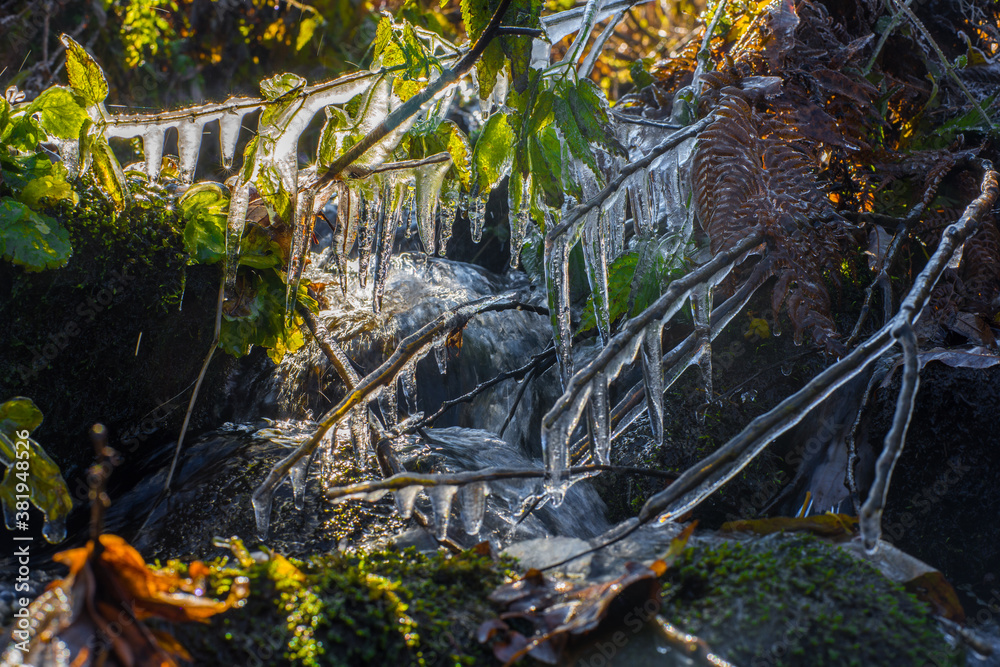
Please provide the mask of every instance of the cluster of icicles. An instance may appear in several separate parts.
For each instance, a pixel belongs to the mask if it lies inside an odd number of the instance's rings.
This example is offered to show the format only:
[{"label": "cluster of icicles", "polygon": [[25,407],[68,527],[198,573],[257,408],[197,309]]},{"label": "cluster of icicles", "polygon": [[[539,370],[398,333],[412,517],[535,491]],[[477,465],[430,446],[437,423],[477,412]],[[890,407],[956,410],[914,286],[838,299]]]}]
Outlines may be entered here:
[{"label": "cluster of icicles", "polygon": [[[672,299],[640,332],[612,337],[609,311],[608,266],[627,250],[625,219],[631,209],[635,242],[657,244],[659,256],[680,253],[694,231],[687,174],[694,148],[693,130],[681,141],[663,140],[666,130],[621,122],[615,127],[620,143],[629,149],[629,159],[609,159],[602,189],[595,176],[578,162],[570,166],[582,188],[583,200],[579,205],[568,197],[564,210],[552,214],[546,246],[545,276],[561,378],[568,391],[577,380],[577,392],[569,391],[544,419],[542,437],[546,468],[545,499],[560,503],[570,483],[571,441],[586,406],[590,404],[590,460],[608,464],[612,437],[608,385],[637,358],[642,362],[647,408],[656,438],[662,442],[663,391],[690,365],[699,366],[708,398],[712,395],[710,340],[722,327],[711,327],[712,287],[732,266]],[[471,196],[445,184],[451,158],[395,169],[380,169],[421,114],[412,117],[364,153],[355,164],[369,176],[333,182],[318,191],[299,185],[316,177],[317,167],[298,168],[298,140],[317,113],[348,115],[340,107],[362,94],[359,116],[347,119],[350,133],[368,133],[403,102],[393,93],[392,80],[374,64],[372,69],[300,89],[273,121],[260,126],[253,170],[242,170],[230,180],[226,274],[227,287],[235,284],[240,245],[251,195],[250,187],[264,170],[271,170],[291,198],[294,215],[286,307],[290,312],[302,271],[315,217],[331,197],[336,197],[338,213],[337,262],[346,281],[348,256],[357,244],[359,282],[363,286],[373,277],[372,304],[377,310],[389,267],[395,230],[413,216],[426,253],[444,253],[457,211],[468,212],[474,242],[481,238],[488,191]],[[173,127],[178,135],[179,179],[193,181],[206,125],[218,121],[222,165],[231,169],[244,117],[270,103],[259,98],[232,98],[224,102],[153,115],[107,115],[103,130],[107,138],[142,138],[146,174],[152,181],[158,179],[166,134]],[[580,241],[604,352],[616,351],[597,373],[582,383],[574,375],[569,295],[569,254]],[[578,31],[587,36],[596,22],[613,17],[608,29],[597,39],[578,70],[587,74],[611,30],[632,3],[621,0],[591,0],[586,6],[541,19],[549,40],[536,40],[532,65],[548,64],[550,44]],[[461,492],[469,532],[477,532],[489,486],[483,481],[461,486],[428,486],[439,536],[446,530],[451,500]],[[664,324],[690,299],[695,319],[695,343],[664,379],[661,344]],[[415,393],[414,364],[433,349],[443,351],[444,339],[427,346],[379,395],[388,404],[382,414],[395,416],[396,383],[401,382],[406,396]],[[516,266],[529,223],[531,178],[527,176],[519,209],[511,212],[511,260]],[[370,450],[367,404],[362,404],[347,417],[357,454]],[[297,507],[302,507],[310,457],[305,457],[290,472]],[[456,59],[459,50],[431,33],[418,31],[446,64]],[[420,485],[394,491],[400,515],[409,516]],[[441,114],[456,96],[452,87],[432,108]],[[270,508],[269,501],[258,508],[258,524],[266,527]],[[621,429],[640,414],[634,410],[618,424]],[[342,144],[349,134],[347,129],[333,140]]]}]

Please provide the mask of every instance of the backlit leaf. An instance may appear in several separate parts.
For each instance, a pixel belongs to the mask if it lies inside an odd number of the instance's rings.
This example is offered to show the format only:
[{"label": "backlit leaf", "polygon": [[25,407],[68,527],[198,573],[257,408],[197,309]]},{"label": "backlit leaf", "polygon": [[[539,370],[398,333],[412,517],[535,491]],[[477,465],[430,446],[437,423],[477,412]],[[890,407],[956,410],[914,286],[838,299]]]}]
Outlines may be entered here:
[{"label": "backlit leaf", "polygon": [[83,123],[89,119],[86,109],[78,102],[71,89],[63,86],[54,86],[43,91],[32,103],[27,110],[28,115],[39,113],[41,127],[51,135],[63,139],[78,139]]},{"label": "backlit leaf", "polygon": [[487,192],[495,188],[506,173],[512,164],[515,139],[515,135],[508,122],[507,114],[497,113],[491,116],[483,130],[475,146],[472,160],[480,191]]},{"label": "backlit leaf", "polygon": [[68,233],[59,222],[52,218],[36,212],[24,203],[5,196],[0,201],[0,256],[31,271],[58,268],[64,266],[72,254]]},{"label": "backlit leaf", "polygon": [[66,69],[70,84],[74,91],[78,93],[87,105],[96,105],[104,101],[108,93],[108,85],[103,72],[101,68],[85,49],[70,36],[63,34],[60,38],[66,49]]}]

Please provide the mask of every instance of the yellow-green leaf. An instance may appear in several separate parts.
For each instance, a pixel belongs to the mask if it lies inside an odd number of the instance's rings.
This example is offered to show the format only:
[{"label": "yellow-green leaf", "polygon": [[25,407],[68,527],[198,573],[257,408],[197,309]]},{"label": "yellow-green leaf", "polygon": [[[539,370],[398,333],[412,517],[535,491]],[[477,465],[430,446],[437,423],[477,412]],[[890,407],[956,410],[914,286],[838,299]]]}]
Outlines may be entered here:
[{"label": "yellow-green leaf", "polygon": [[28,115],[38,113],[41,127],[50,135],[63,139],[78,139],[83,123],[89,119],[86,109],[79,102],[71,89],[63,86],[53,86],[42,92],[31,104],[27,110]]},{"label": "yellow-green leaf", "polygon": [[104,101],[108,93],[108,85],[102,69],[86,50],[69,35],[63,34],[60,38],[66,49],[66,67],[70,85],[83,99],[87,105],[95,105]]},{"label": "yellow-green leaf", "polygon": [[300,51],[307,45],[314,35],[317,28],[321,26],[324,22],[323,18],[317,15],[303,20],[299,26],[299,31],[296,39],[295,50]]},{"label": "yellow-green leaf", "polygon": [[18,197],[19,200],[33,208],[37,208],[42,205],[55,203],[59,201],[67,200],[75,204],[79,202],[79,197],[67,181],[65,167],[61,165],[54,165],[53,173],[33,179],[24,188]]},{"label": "yellow-green leaf", "polygon": [[476,144],[473,154],[473,163],[477,178],[480,191],[484,193],[494,189],[509,169],[512,162],[515,137],[508,121],[507,115],[502,113],[495,113],[488,120]]},{"label": "yellow-green leaf", "polygon": [[92,168],[91,172],[98,186],[110,200],[116,211],[124,211],[129,199],[129,194],[125,184],[125,178],[121,166],[107,142],[103,137],[99,137],[91,144],[92,161]]}]

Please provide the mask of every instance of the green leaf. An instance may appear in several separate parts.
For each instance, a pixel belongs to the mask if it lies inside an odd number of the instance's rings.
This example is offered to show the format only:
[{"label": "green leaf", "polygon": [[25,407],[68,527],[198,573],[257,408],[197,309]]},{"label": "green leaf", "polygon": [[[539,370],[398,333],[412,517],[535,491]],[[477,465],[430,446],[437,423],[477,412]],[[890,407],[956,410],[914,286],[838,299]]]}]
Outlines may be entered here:
[{"label": "green leaf", "polygon": [[201,264],[212,264],[226,257],[226,236],[229,195],[218,183],[200,183],[190,187],[178,201],[178,205],[182,219],[186,220],[183,236],[184,245],[192,260]]},{"label": "green leaf", "polygon": [[90,172],[98,186],[109,199],[116,211],[124,210],[130,197],[126,185],[124,174],[120,165],[112,150],[103,136],[97,136],[90,147],[92,156],[92,168]]},{"label": "green leaf", "polygon": [[504,65],[504,54],[499,42],[494,39],[486,48],[476,66],[477,80],[479,87],[479,94],[481,99],[487,99],[491,94],[496,84],[497,78]]},{"label": "green leaf", "polygon": [[649,62],[645,59],[638,59],[630,65],[630,75],[637,90],[640,90],[654,83],[655,79],[649,73],[648,68]]},{"label": "green leaf", "polygon": [[539,132],[529,135],[528,144],[530,169],[536,184],[541,188],[547,204],[559,209],[563,203],[565,190],[561,176],[562,172],[561,145],[554,128],[550,126]]},{"label": "green leaf", "polygon": [[485,193],[495,188],[509,169],[513,159],[515,136],[509,124],[507,115],[503,113],[495,113],[488,120],[475,146],[472,160],[480,193]]},{"label": "green leaf", "polygon": [[283,73],[262,81],[260,85],[260,89],[263,96],[269,101],[275,101],[284,96],[290,96],[297,93],[305,87],[306,83],[305,79],[293,73]]},{"label": "green leaf", "polygon": [[[613,324],[625,313],[628,307],[628,299],[639,256],[635,251],[616,258],[608,268],[608,287],[610,320]],[[593,296],[588,298],[587,303],[582,312],[579,333],[587,331],[596,327],[596,320],[593,303]]]},{"label": "green leaf", "polygon": [[240,265],[260,269],[273,268],[285,264],[281,248],[262,227],[255,224],[248,224],[240,244]]},{"label": "green leaf", "polygon": [[5,196],[0,201],[0,256],[31,271],[64,267],[72,254],[68,232],[53,218],[37,213],[25,204]]},{"label": "green leaf", "polygon": [[[286,286],[275,271],[253,271],[241,275],[237,285],[237,296],[240,311],[237,315],[224,314],[220,336],[219,348],[237,357],[245,355],[253,344],[269,349],[269,355],[279,361],[283,353],[294,351],[303,345],[304,341],[300,327],[303,322],[300,316],[296,315],[293,326],[286,328],[284,315]],[[299,296],[300,301],[309,301],[305,295],[305,286],[301,286]]]},{"label": "green leaf", "polygon": [[22,431],[32,432],[43,422],[43,415],[31,399],[24,397],[16,397],[0,404],[0,456],[0,460],[4,465],[8,465],[16,459],[15,447],[11,444],[11,440],[16,439],[15,432]]},{"label": "green leaf", "polygon": [[466,191],[471,190],[472,182],[472,149],[468,139],[453,121],[444,121],[438,127],[437,133],[452,159],[453,165],[458,175],[459,180]]},{"label": "green leaf", "polygon": [[343,110],[335,106],[327,106],[325,111],[327,119],[322,129],[317,149],[317,159],[322,167],[332,163],[351,145],[356,142],[350,140],[350,131],[351,121]]},{"label": "green leaf", "polygon": [[66,170],[64,165],[53,165],[52,173],[34,179],[27,183],[17,199],[33,208],[37,208],[44,204],[52,204],[66,199],[74,204],[79,202],[78,196],[66,179]]},{"label": "green leaf", "polygon": [[42,413],[29,398],[17,397],[0,405],[0,462],[7,466],[0,488],[0,499],[7,529],[13,531],[18,527],[17,522],[27,518],[24,497],[45,514],[46,526],[42,534],[51,542],[61,541],[65,529],[60,530],[62,523],[73,507],[68,488],[57,465],[37,442],[28,436],[42,422]]},{"label": "green leaf", "polygon": [[66,49],[66,68],[70,84],[73,90],[79,94],[87,105],[97,105],[104,101],[108,93],[108,85],[103,72],[101,68],[85,49],[70,36],[64,34],[59,37]]},{"label": "green leaf", "polygon": [[584,163],[595,175],[599,175],[596,160],[587,140],[577,123],[577,120],[568,100],[558,95],[553,101],[553,109],[557,125],[573,155]]},{"label": "green leaf", "polygon": [[393,33],[393,19],[389,16],[383,16],[378,23],[376,30],[376,35],[372,45],[374,57],[374,60],[378,60],[392,39]]},{"label": "green leaf", "polygon": [[89,116],[85,108],[79,102],[71,89],[63,86],[53,86],[44,91],[31,103],[26,112],[29,116],[38,112],[41,127],[50,135],[63,139],[78,139],[82,127],[85,121],[89,120]]}]

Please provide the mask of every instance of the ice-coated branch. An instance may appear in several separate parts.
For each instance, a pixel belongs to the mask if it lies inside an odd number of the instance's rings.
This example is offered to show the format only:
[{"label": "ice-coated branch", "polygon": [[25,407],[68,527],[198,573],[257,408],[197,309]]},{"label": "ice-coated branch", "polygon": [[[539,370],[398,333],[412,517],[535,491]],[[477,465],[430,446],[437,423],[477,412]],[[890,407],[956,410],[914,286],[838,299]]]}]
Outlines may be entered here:
[{"label": "ice-coated branch", "polygon": [[901,455],[906,434],[913,412],[919,381],[919,363],[917,353],[917,339],[911,323],[904,320],[892,332],[893,336],[903,349],[904,367],[901,388],[897,400],[892,426],[884,441],[884,446],[876,464],[876,472],[875,479],[860,513],[860,526],[865,547],[870,552],[875,552],[881,533],[881,517],[886,503],[891,476],[896,463]]},{"label": "ice-coated branch", "polygon": [[427,348],[439,337],[462,327],[475,316],[484,313],[521,308],[528,299],[531,290],[527,288],[481,299],[458,307],[443,313],[420,329],[404,339],[389,358],[380,366],[364,378],[333,408],[322,418],[314,434],[294,451],[276,464],[262,484],[254,492],[252,500],[256,515],[258,532],[262,538],[268,534],[272,494],[295,465],[314,451],[328,431],[342,420],[353,408],[369,398],[382,387],[389,386],[405,366]]},{"label": "ice-coated branch", "polygon": [[673,519],[688,511],[734,476],[776,437],[799,422],[805,414],[891,347],[897,334],[904,337],[925,304],[933,287],[959,247],[975,231],[979,218],[993,206],[998,194],[997,175],[989,163],[983,162],[985,173],[981,185],[981,195],[970,203],[959,220],[945,230],[936,250],[916,279],[896,316],[874,335],[844,358],[815,377],[802,389],[786,399],[770,411],[756,418],[739,434],[711,455],[688,470],[668,488],[650,498],[640,512],[639,520],[644,523],[658,517],[663,522]]},{"label": "ice-coated branch", "polygon": [[590,199],[573,207],[559,224],[552,227],[546,235],[546,241],[552,241],[564,234],[569,230],[580,226],[590,211],[599,206],[622,187],[629,176],[650,166],[655,160],[687,139],[696,135],[714,119],[714,114],[710,114],[704,118],[670,135],[643,157],[624,166],[616,177],[610,180],[606,186]]},{"label": "ice-coated branch", "polygon": [[[544,476],[544,470],[537,468],[487,468],[482,470],[453,473],[415,473],[402,471],[384,479],[367,481],[329,489],[325,494],[328,499],[335,500],[365,499],[376,500],[381,493],[412,487],[461,486],[474,483],[513,479],[536,479]],[[598,472],[613,472],[671,479],[677,478],[675,474],[658,470],[626,466],[604,465],[586,465],[569,468],[570,475],[585,475]]]},{"label": "ice-coated branch", "polygon": [[501,0],[489,23],[473,46],[459,61],[454,67],[442,73],[440,77],[404,103],[389,115],[356,144],[342,154],[330,165],[326,171],[307,187],[316,188],[335,179],[346,168],[354,162],[373,146],[421,110],[424,106],[438,95],[457,82],[470,71],[497,33],[504,16],[512,0]]}]

